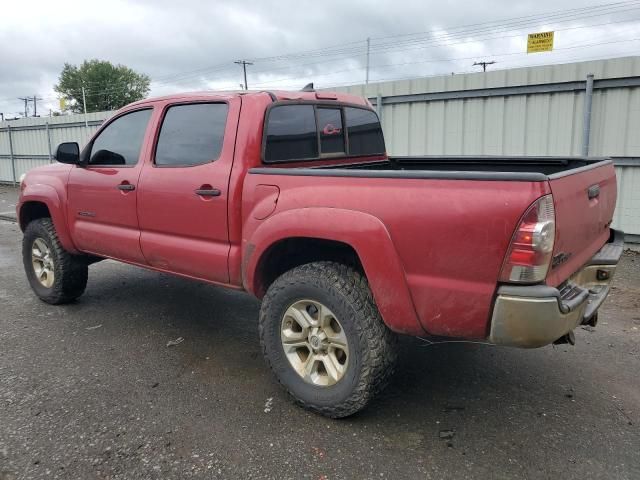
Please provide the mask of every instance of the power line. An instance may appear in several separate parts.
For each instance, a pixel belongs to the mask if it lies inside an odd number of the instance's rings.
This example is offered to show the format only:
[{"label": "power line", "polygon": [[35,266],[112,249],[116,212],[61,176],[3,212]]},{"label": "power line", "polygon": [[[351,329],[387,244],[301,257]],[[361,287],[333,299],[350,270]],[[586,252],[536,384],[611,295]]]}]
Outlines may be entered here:
[{"label": "power line", "polygon": [[[639,5],[637,0],[611,3],[597,6],[577,8],[545,15],[531,15],[508,20],[506,24],[499,25],[500,29],[519,27],[523,28],[535,21],[543,22],[552,20],[559,21],[568,21],[626,12],[637,9]],[[463,26],[449,29],[452,33],[436,34],[432,32],[423,32],[401,35],[405,36],[429,35],[429,38],[415,38],[398,42],[381,43],[371,48],[371,53],[394,51],[410,45],[415,45],[422,48],[430,44],[438,46],[442,40],[448,41],[462,38],[471,34],[488,33],[496,33],[496,25],[500,21],[491,21],[469,25],[473,26],[484,26],[484,28],[467,29]],[[283,61],[303,57],[315,57],[322,56],[343,57],[349,55],[362,56],[364,41],[357,41],[325,48],[269,57],[263,57],[251,59],[262,63]],[[219,64],[214,66],[180,74],[169,75],[152,79],[154,83],[163,84],[178,83],[178,78],[198,76],[206,72],[222,71],[228,69],[228,64]],[[372,38],[374,40],[398,37],[396,36]],[[620,9],[628,6],[636,6],[636,8],[628,9]],[[585,25],[578,28],[589,27]]]},{"label": "power line", "polygon": [[[453,58],[433,59],[420,60],[416,61],[373,65],[372,69],[378,69],[392,67],[411,65],[426,63],[448,63],[456,61],[472,60],[478,57],[477,56],[469,56]],[[550,54],[560,51],[581,48],[587,48],[624,42],[639,41],[640,38],[634,38],[630,39],[623,39],[597,43],[573,45],[554,49]],[[297,80],[304,81],[308,79],[307,77],[287,77],[257,83],[257,86],[261,86],[290,80]],[[362,67],[334,71],[322,74],[313,74],[313,78],[324,76],[334,75],[335,74],[362,70]],[[522,56],[526,56],[526,52],[519,51],[515,52],[493,53],[488,56],[494,57],[513,56],[517,55]]]}]

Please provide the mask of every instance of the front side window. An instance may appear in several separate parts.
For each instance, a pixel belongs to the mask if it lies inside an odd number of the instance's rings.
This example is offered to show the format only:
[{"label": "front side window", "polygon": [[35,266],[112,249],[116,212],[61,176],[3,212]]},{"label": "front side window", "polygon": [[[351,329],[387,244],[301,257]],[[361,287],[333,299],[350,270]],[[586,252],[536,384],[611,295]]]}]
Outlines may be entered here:
[{"label": "front side window", "polygon": [[132,166],[137,164],[147,127],[152,111],[151,109],[145,109],[123,115],[107,125],[93,142],[89,163],[91,165],[126,166]]},{"label": "front side window", "polygon": [[158,140],[155,157],[155,164],[161,166],[191,166],[207,163],[215,160],[219,157],[223,143],[227,117],[228,107],[227,103],[177,105],[169,108],[163,121]]},{"label": "front side window", "polygon": [[382,130],[377,116],[373,111],[364,109],[348,107],[344,109],[345,111],[345,118],[349,143],[349,155],[368,155],[381,154],[385,152],[384,140]]},{"label": "front side window", "polygon": [[319,156],[314,109],[314,105],[284,105],[275,107],[270,110],[266,132],[265,162],[316,158]]}]

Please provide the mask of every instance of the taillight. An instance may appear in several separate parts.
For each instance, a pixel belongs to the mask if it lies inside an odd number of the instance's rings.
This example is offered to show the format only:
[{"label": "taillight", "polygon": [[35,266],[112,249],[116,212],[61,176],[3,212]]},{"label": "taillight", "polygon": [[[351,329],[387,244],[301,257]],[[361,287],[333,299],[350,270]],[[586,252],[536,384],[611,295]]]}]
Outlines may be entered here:
[{"label": "taillight", "polygon": [[512,238],[501,273],[500,281],[505,282],[534,283],[543,281],[546,277],[551,261],[555,237],[555,215],[552,195],[546,195],[539,199],[530,206],[523,216]]}]

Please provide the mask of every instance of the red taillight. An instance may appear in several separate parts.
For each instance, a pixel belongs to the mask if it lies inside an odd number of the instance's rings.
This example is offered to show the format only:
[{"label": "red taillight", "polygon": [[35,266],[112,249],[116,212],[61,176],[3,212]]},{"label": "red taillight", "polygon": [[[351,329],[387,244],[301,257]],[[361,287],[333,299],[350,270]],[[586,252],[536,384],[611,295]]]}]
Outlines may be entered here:
[{"label": "red taillight", "polygon": [[555,237],[555,215],[552,195],[546,195],[534,202],[524,214],[510,244],[500,276],[500,281],[505,282],[533,283],[540,282],[545,279],[551,261]]}]

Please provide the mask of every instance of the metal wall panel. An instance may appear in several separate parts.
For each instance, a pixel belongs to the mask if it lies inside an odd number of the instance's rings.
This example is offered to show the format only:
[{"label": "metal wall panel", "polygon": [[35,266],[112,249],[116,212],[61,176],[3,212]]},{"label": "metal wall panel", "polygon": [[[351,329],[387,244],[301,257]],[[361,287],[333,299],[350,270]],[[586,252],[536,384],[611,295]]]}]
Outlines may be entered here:
[{"label": "metal wall panel", "polygon": [[56,146],[60,143],[68,141],[77,141],[82,147],[103,121],[111,116],[114,112],[97,112],[86,115],[87,126],[85,126],[85,115],[71,115],[54,117],[39,117],[0,122],[0,182],[14,181],[10,155],[9,130],[11,135],[15,167],[16,179],[23,173],[37,166],[49,163],[49,153],[55,153]]},{"label": "metal wall panel", "polygon": [[48,159],[36,158],[21,158],[16,160],[16,175],[18,180],[22,174],[28,172],[30,169],[50,163]]},{"label": "metal wall panel", "polygon": [[613,226],[621,229],[628,234],[636,235],[640,235],[640,167],[630,166],[625,166],[621,167],[616,167],[616,171],[618,183],[618,197]]}]

